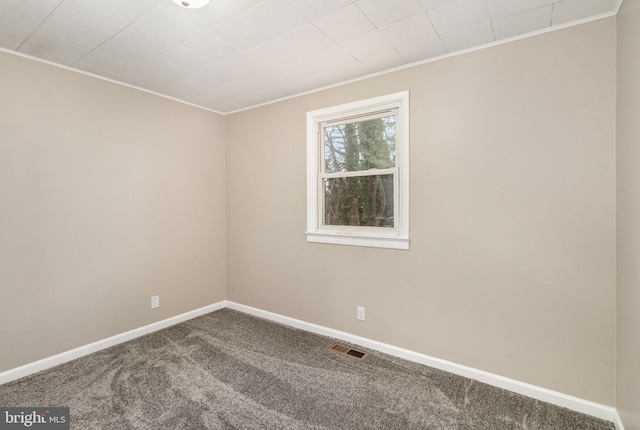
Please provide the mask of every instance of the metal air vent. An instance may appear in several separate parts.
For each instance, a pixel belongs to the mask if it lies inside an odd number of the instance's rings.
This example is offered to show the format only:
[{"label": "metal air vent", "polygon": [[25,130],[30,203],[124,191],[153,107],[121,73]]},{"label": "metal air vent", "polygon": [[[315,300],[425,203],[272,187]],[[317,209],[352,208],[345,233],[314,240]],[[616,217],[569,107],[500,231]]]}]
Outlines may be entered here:
[{"label": "metal air vent", "polygon": [[366,359],[367,353],[358,350],[336,343],[335,342],[329,349],[342,355],[346,355],[360,360]]}]

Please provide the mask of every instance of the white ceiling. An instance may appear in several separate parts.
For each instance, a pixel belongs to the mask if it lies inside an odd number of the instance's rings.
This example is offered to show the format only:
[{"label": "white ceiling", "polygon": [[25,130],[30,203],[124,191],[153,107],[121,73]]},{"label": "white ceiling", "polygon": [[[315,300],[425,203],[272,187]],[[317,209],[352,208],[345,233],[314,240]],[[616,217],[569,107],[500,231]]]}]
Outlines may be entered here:
[{"label": "white ceiling", "polygon": [[214,0],[202,9],[185,9],[169,0],[0,0],[0,47],[162,94],[222,113],[227,113],[346,81],[503,40],[591,19],[615,14],[622,0]]}]

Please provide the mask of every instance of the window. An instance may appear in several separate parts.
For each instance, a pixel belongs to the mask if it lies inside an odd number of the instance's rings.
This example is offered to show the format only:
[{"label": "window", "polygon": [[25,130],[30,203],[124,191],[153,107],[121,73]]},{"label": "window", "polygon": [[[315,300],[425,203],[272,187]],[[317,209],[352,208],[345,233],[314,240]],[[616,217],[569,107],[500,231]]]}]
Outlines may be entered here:
[{"label": "window", "polygon": [[402,92],[358,102],[307,112],[307,241],[323,243],[399,249],[409,249],[408,222],[408,163],[409,147],[408,92]]}]

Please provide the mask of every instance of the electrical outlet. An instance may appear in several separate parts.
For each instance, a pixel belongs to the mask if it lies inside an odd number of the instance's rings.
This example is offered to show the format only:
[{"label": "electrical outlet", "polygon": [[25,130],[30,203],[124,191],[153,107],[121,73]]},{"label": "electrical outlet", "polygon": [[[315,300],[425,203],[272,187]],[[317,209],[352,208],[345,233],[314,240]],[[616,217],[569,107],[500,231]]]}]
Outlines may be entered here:
[{"label": "electrical outlet", "polygon": [[159,307],[160,305],[160,300],[159,295],[155,296],[152,296],[151,299],[151,309],[154,309]]},{"label": "electrical outlet", "polygon": [[361,306],[357,306],[357,319],[363,321],[365,321],[365,307]]}]

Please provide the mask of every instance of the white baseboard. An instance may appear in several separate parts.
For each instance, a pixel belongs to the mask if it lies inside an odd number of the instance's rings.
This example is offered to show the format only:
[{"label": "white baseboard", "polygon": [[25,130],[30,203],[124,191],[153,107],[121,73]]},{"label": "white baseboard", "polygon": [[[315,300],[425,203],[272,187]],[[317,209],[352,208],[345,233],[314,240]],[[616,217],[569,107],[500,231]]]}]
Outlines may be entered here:
[{"label": "white baseboard", "polygon": [[227,300],[227,307],[245,313],[314,333],[335,338],[382,352],[394,356],[469,378],[539,400],[612,422],[615,424],[617,430],[624,430],[622,423],[615,408],[607,406],[505,377],[423,354],[355,335],[310,323],[248,306],[233,302]]},{"label": "white baseboard", "polygon": [[157,331],[205,314],[224,308],[226,304],[225,300],[217,303],[200,308],[135,329],[70,350],[15,368],[0,373],[0,385],[47,369],[93,353],[125,342],[150,333]]},{"label": "white baseboard", "polygon": [[617,430],[624,430],[623,424],[615,408],[603,405],[494,374],[373,340],[278,314],[229,301],[222,301],[95,342],[0,373],[0,385],[41,371],[142,336],[226,307],[235,310],[306,331],[343,340],[394,356],[449,372],[546,402],[609,421],[614,423]]},{"label": "white baseboard", "polygon": [[621,419],[616,409],[613,422],[614,422],[616,429],[617,430],[624,430],[624,426]]}]

